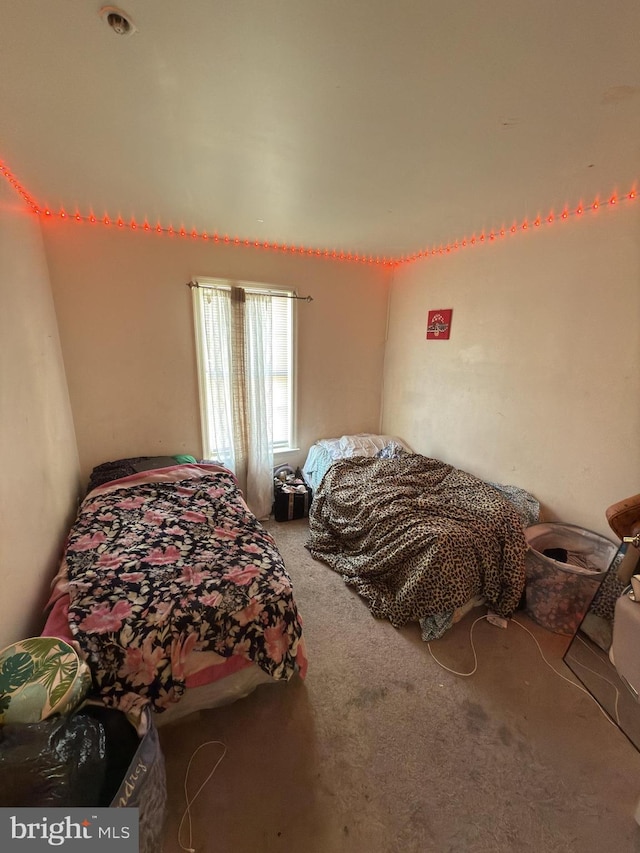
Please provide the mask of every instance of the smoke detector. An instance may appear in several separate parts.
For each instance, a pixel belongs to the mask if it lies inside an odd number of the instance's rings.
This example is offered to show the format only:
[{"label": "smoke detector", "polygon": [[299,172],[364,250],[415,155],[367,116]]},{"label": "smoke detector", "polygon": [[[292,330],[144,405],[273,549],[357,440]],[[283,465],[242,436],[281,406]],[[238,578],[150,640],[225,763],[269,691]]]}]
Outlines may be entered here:
[{"label": "smoke detector", "polygon": [[138,31],[128,14],[118,7],[112,6],[105,6],[100,9],[99,14],[102,19],[111,28],[113,32],[120,36],[129,36]]}]

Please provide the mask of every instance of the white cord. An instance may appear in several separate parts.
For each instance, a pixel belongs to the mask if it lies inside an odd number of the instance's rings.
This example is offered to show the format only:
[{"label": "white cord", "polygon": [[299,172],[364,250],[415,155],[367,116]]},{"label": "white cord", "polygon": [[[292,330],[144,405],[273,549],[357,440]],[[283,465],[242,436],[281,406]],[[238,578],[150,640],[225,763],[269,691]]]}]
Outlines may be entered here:
[{"label": "white cord", "polygon": [[[207,783],[212,777],[226,754],[227,748],[225,744],[220,741],[208,741],[203,743],[194,750],[188,763],[184,783],[184,789],[186,805],[178,830],[177,838],[181,849],[187,853],[197,853],[193,847],[191,811],[191,807]],[[207,745],[219,745],[223,747],[223,752],[218,758],[213,768],[190,801],[187,788],[189,774],[193,760],[198,752]],[[184,847],[181,841],[182,828],[186,817],[188,817],[189,836],[188,847]]]},{"label": "white cord", "polygon": [[[590,693],[583,687],[556,670],[546,658],[538,641],[532,632],[524,625],[512,617],[511,623],[517,625],[532,637],[544,662],[557,676],[589,697],[596,705],[607,721],[612,725],[616,724]],[[470,677],[476,673],[478,665],[478,660],[473,638],[473,631],[477,623],[482,620],[488,617],[484,615],[475,620],[472,624],[469,636],[471,646],[474,658],[474,664],[473,669],[469,672],[460,672],[450,668],[439,661],[434,654],[429,643],[427,645],[432,658],[443,669],[455,675],[462,677]],[[617,696],[616,698],[616,716],[617,714]]]},{"label": "white cord", "polygon": [[610,724],[615,725],[614,721],[611,718],[592,695],[585,688],[556,670],[546,658],[537,639],[527,627],[513,617],[512,623],[517,625],[529,634],[535,642],[541,656],[546,665],[560,678],[569,684],[582,692],[594,702],[599,710]]},{"label": "white cord", "polygon": [[435,656],[431,648],[431,643],[427,644],[430,653],[435,662],[442,668],[451,673],[463,677],[470,677],[477,671],[478,661],[474,643],[473,642],[473,631],[477,623],[482,620],[488,617],[484,615],[475,619],[471,627],[469,636],[474,659],[474,667],[470,672],[464,673],[451,669],[439,661]]}]

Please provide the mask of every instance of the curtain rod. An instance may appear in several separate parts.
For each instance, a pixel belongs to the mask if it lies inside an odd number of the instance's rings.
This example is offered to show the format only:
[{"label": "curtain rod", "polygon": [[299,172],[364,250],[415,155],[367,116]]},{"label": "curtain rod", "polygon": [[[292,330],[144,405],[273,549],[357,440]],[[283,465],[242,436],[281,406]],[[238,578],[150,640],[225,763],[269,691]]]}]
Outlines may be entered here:
[{"label": "curtain rod", "polygon": [[[294,290],[293,294],[287,294],[276,291],[262,291],[276,298],[283,298],[294,299],[309,302],[313,302],[313,297],[309,295],[307,296],[299,296]],[[230,288],[215,285],[201,284],[195,280],[191,280],[185,284],[191,289],[196,288],[219,290],[227,291]]]}]

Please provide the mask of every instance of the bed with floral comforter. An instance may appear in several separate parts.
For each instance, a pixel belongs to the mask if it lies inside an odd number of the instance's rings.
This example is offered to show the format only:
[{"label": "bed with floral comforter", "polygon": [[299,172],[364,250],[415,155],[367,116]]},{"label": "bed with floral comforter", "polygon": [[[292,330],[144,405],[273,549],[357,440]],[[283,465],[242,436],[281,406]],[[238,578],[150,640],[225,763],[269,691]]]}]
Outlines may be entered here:
[{"label": "bed with floral comforter", "polygon": [[178,701],[185,692],[187,665],[196,652],[212,653],[211,658],[252,662],[273,679],[286,682],[297,671],[303,676],[306,666],[301,622],[288,573],[273,539],[246,506],[233,474],[222,466],[190,464],[136,474],[95,488],[85,497],[67,541],[64,559],[55,584],[54,601],[64,595],[70,635],[91,669],[94,690],[105,703],[128,711],[149,704],[158,712]]}]

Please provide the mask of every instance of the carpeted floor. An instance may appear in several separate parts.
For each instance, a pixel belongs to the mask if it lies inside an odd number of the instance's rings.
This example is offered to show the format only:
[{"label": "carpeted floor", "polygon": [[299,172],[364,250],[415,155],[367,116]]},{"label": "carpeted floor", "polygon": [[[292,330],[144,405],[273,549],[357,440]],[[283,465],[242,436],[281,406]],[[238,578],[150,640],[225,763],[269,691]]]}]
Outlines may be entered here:
[{"label": "carpeted floor", "polygon": [[[474,664],[469,640],[471,627],[479,661],[476,673],[467,679],[449,673],[435,663],[415,624],[400,630],[373,618],[364,603],[326,566],[311,559],[304,547],[308,528],[304,520],[281,524],[269,523],[290,573],[305,628],[309,660],[308,678],[283,685],[263,685],[247,698],[223,708],[200,712],[159,730],[167,764],[169,805],[164,853],[181,851],[177,830],[185,808],[184,780],[190,757],[203,742],[218,740],[226,744],[226,755],[192,807],[193,847],[197,853],[470,853],[640,851],[640,829],[632,819],[640,793],[640,755],[590,698],[560,679],[545,665],[531,636],[513,623],[505,630],[476,619],[485,611],[476,609],[431,647],[441,661],[455,670],[470,671]],[[561,658],[569,639],[548,632],[518,613],[517,619],[537,637],[549,662],[570,678]],[[211,744],[198,751],[188,780],[191,797],[212,769],[223,748]],[[188,826],[185,821],[180,841],[188,848]]]}]

